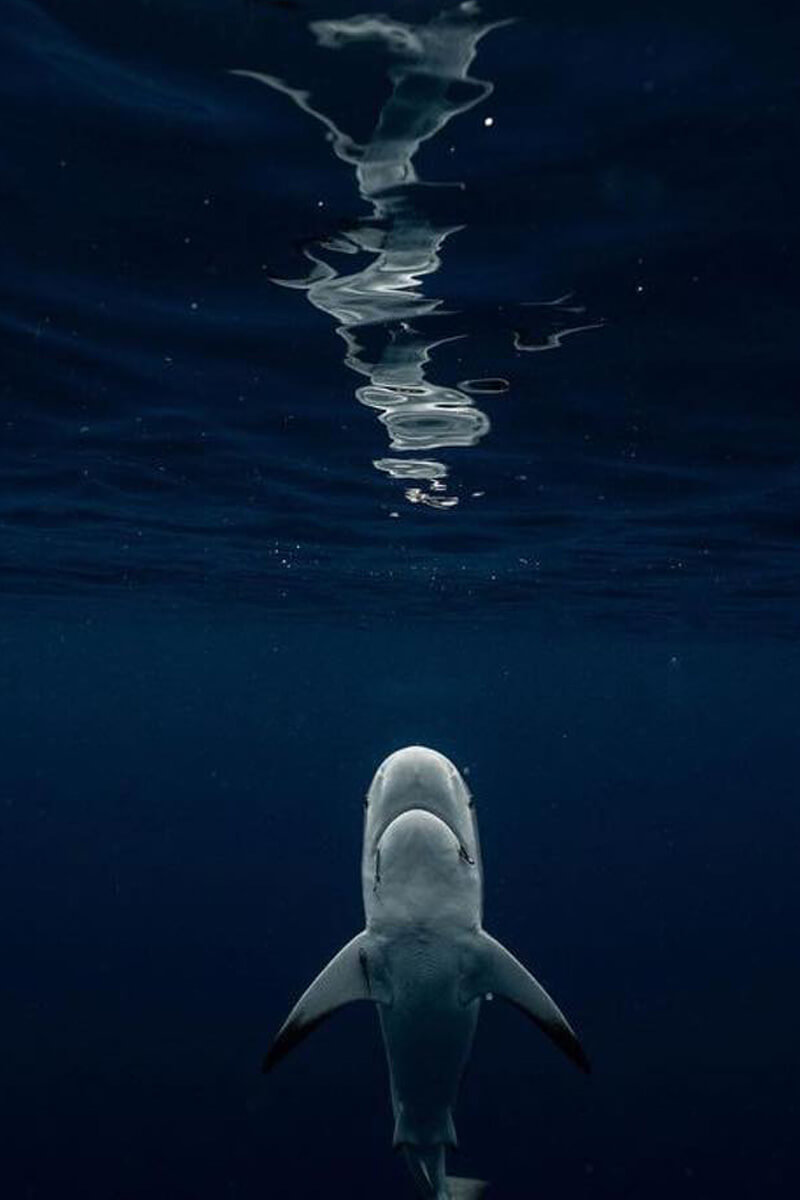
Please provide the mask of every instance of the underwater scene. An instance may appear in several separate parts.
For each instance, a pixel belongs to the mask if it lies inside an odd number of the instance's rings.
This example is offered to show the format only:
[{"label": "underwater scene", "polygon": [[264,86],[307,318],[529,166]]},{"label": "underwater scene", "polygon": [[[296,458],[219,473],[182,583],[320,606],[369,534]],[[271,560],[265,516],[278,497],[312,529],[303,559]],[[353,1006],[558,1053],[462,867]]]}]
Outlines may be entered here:
[{"label": "underwater scene", "polygon": [[800,10],[763,4],[390,0],[3,0],[0,42],[2,256],[0,260],[0,746],[0,1195],[11,1200],[252,1200],[285,1197],[614,1200],[784,1200],[798,1189],[800,925],[800,321],[795,293],[800,247]]}]

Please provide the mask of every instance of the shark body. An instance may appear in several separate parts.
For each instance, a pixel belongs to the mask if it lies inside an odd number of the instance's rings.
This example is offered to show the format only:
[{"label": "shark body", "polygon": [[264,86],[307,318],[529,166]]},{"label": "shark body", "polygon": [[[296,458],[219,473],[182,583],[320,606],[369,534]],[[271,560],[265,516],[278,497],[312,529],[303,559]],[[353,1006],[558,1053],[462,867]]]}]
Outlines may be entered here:
[{"label": "shark body", "polygon": [[420,1194],[436,1200],[469,1200],[484,1193],[483,1182],[446,1176],[446,1151],[457,1144],[453,1113],[461,1078],[470,1054],[482,999],[495,996],[511,1002],[541,1027],[581,1069],[588,1071],[588,1061],[573,1030],[553,1000],[512,954],[483,930],[483,883],[477,823],[473,801],[461,774],[447,758],[432,749],[415,746],[396,751],[379,766],[366,797],[362,865],[365,929],[341,949],[300,998],[275,1038],[263,1065],[269,1071],[288,1051],[337,1009],[354,1000],[368,1000],[377,1005],[388,1063],[394,1123],[394,1146],[403,1152]]}]

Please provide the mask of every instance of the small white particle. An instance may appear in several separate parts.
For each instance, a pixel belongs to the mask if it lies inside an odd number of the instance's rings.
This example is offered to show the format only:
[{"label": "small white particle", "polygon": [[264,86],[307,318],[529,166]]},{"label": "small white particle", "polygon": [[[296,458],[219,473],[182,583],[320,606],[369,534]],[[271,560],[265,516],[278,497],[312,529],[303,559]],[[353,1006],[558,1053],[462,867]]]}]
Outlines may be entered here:
[{"label": "small white particle", "polygon": [[492,127],[494,123],[494,117],[488,116],[484,119],[483,123],[486,128]]}]

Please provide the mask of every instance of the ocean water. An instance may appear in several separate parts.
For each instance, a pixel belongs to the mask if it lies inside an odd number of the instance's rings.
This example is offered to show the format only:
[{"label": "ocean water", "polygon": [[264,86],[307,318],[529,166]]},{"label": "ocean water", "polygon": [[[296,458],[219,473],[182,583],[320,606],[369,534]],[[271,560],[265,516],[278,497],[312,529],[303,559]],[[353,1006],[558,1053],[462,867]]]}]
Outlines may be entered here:
[{"label": "ocean water", "polygon": [[376,1018],[358,1005],[340,1014],[265,1079],[260,1059],[293,1000],[362,921],[358,872],[363,794],[380,759],[408,742],[437,746],[464,770],[477,799],[486,873],[487,928],[529,964],[578,1028],[594,1067],[586,1080],[513,1010],[487,1004],[458,1110],[457,1173],[491,1179],[497,1197],[782,1200],[796,1190],[798,926],[800,606],[797,260],[800,18],[787,6],[482,3],[258,3],[254,0],[4,0],[0,25],[1,343],[0,640],[2,783],[0,790],[0,1188],[4,1197],[109,1200],[411,1195],[391,1148],[392,1117]]}]

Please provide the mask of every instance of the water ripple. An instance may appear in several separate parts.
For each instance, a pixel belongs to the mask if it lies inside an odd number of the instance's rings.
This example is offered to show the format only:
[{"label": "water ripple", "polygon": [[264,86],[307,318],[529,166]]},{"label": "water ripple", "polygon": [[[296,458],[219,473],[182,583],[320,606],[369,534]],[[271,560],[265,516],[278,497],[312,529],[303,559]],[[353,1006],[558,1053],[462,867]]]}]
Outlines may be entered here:
[{"label": "water ripple", "polygon": [[795,62],[752,28],[746,38],[676,12],[656,36],[642,15],[571,12],[501,24],[500,2],[438,17],[423,3],[355,19],[330,0],[292,11],[220,0],[104,5],[98,0],[6,0],[0,52],[4,131],[0,162],[5,249],[0,270],[0,593],[17,597],[133,597],[137,604],[242,603],[265,612],[344,613],[363,621],[422,614],[477,623],[549,614],[576,627],[613,620],[627,629],[735,629],[797,636],[799,611],[796,261]]},{"label": "water ripple", "polygon": [[[310,23],[320,47],[339,50],[365,42],[380,44],[389,54],[391,92],[378,113],[371,139],[360,144],[314,102],[308,89],[290,85],[277,76],[254,70],[237,69],[234,74],[255,80],[289,97],[299,108],[323,124],[335,155],[354,168],[359,194],[369,207],[369,216],[353,224],[340,236],[323,239],[303,251],[313,268],[304,279],[275,281],[305,291],[311,304],[332,316],[346,345],[345,364],[370,380],[354,392],[361,404],[377,410],[393,452],[417,452],[477,445],[491,429],[490,419],[470,396],[503,391],[502,380],[475,381],[463,389],[430,381],[426,374],[434,347],[467,335],[459,332],[444,338],[424,334],[431,317],[442,314],[442,302],[423,291],[423,280],[440,270],[442,249],[447,238],[463,227],[433,219],[414,163],[422,144],[442,133],[452,119],[488,99],[494,84],[469,75],[480,41],[492,31],[508,25],[509,21],[482,22],[476,5],[463,4],[426,22],[412,25],[382,15]],[[414,488],[405,491],[406,500],[439,510],[454,508],[460,499]],[[358,257],[359,264],[355,270],[336,269],[320,252],[324,251]],[[379,469],[396,478],[408,477],[400,460],[381,459]],[[552,333],[546,348],[556,348],[567,334],[598,327],[587,324]],[[377,327],[381,333],[372,351],[358,333],[364,326]],[[437,459],[434,474],[417,472],[411,477],[442,480],[449,470]],[[514,335],[517,349],[540,348],[525,345]]]}]

